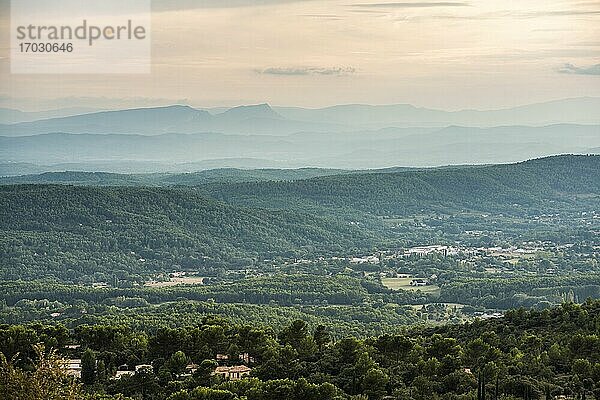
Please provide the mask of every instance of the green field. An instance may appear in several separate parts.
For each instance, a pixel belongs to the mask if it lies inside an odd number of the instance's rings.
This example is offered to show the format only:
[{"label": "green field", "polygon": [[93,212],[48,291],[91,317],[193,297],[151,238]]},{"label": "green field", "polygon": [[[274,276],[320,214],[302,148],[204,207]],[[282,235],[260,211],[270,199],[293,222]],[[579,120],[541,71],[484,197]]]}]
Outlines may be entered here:
[{"label": "green field", "polygon": [[440,295],[440,290],[439,286],[435,285],[431,285],[416,287],[409,285],[413,278],[383,278],[381,281],[384,286],[390,289],[395,290],[408,290],[415,291],[419,290],[423,292],[436,295]]}]

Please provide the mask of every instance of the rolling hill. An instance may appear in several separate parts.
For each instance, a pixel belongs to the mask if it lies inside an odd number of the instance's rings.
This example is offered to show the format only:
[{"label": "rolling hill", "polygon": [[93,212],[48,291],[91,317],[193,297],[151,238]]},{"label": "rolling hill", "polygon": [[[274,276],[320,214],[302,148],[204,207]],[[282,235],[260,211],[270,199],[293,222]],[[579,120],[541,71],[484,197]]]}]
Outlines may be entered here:
[{"label": "rolling hill", "polygon": [[10,177],[0,177],[0,185],[27,184],[60,184],[98,186],[194,186],[219,182],[246,182],[269,181],[285,181],[306,179],[315,177],[348,173],[354,173],[351,171],[313,168],[291,169],[266,169],[244,170],[232,168],[206,170],[192,173],[172,174],[163,173],[147,174],[123,174],[100,172],[82,172],[78,171],[50,172]]},{"label": "rolling hill", "polygon": [[121,276],[144,275],[156,271],[169,271],[185,268],[201,268],[234,267],[239,264],[245,265],[256,257],[264,257],[325,252],[338,248],[368,247],[373,241],[370,233],[336,219],[313,216],[306,213],[286,211],[271,211],[238,207],[209,199],[193,191],[179,189],[107,187],[83,187],[47,185],[0,186],[0,277],[5,280],[56,277],[75,281],[85,275]]},{"label": "rolling hill", "polygon": [[288,209],[306,208],[349,209],[380,215],[407,215],[421,211],[438,211],[444,213],[460,210],[475,210],[487,212],[503,212],[520,214],[532,209],[540,211],[563,207],[572,208],[577,195],[593,195],[587,199],[600,207],[600,156],[572,156],[566,155],[533,160],[521,163],[475,167],[411,170],[392,173],[363,173],[318,177],[313,179],[290,182],[260,182],[205,185],[199,189],[217,199],[240,205]]},{"label": "rolling hill", "polygon": [[[75,282],[91,278],[106,282],[112,279],[143,280],[154,272],[186,269],[207,270],[253,264],[253,260],[280,256],[297,257],[367,251],[396,239],[378,216],[412,216],[425,213],[453,215],[459,211],[519,216],[559,212],[577,213],[600,209],[600,156],[558,156],[505,165],[451,167],[437,169],[354,172],[306,179],[287,180],[334,172],[321,170],[261,171],[218,170],[196,174],[172,175],[126,175],[77,173],[41,175],[39,181],[61,181],[90,185],[0,185],[0,278],[5,279],[30,279],[58,277],[63,280]],[[159,182],[163,185],[184,184],[198,186],[178,187],[148,187],[143,185]],[[131,186],[93,186],[110,184]]]}]

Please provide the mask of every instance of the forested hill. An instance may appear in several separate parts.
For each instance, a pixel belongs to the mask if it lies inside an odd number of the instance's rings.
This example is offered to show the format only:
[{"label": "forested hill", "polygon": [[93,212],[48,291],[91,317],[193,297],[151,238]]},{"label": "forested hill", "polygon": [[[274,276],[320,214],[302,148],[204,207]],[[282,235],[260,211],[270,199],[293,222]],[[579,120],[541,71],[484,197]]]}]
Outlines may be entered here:
[{"label": "forested hill", "polygon": [[[53,383],[57,393],[67,393],[72,396],[59,398],[121,400],[130,399],[185,400],[454,400],[495,399],[504,400],[598,399],[600,395],[600,302],[589,301],[581,305],[567,303],[559,307],[541,311],[509,310],[503,318],[466,324],[455,324],[432,328],[415,328],[407,332],[362,339],[354,337],[332,340],[330,325],[310,325],[299,319],[276,331],[269,327],[237,324],[209,316],[197,318],[191,326],[146,331],[118,325],[81,325],[70,331],[61,325],[0,325],[0,353],[12,364],[0,370],[0,389],[11,399],[31,399],[26,395],[29,388]],[[65,358],[74,353],[82,359],[82,379],[86,389],[69,384],[62,371],[35,354],[34,347],[38,342],[54,348]],[[223,380],[213,372],[220,363],[213,359],[218,354],[226,354],[230,360],[246,353],[252,374],[246,379]],[[123,363],[145,366],[143,371],[109,379]],[[28,372],[35,369],[34,365],[44,367],[45,375]],[[183,375],[189,362],[196,367],[192,374]]]},{"label": "forested hill", "polygon": [[522,213],[527,210],[540,211],[572,206],[576,198],[584,198],[593,205],[598,203],[600,192],[600,156],[583,156],[565,155],[533,160],[515,164],[406,171],[391,173],[372,173],[329,176],[291,182],[262,182],[206,185],[200,189],[215,198],[238,204],[278,208],[323,206],[327,207],[356,209],[379,215],[399,215],[426,210],[435,210],[445,212],[460,210],[498,211],[512,213]]},{"label": "forested hill", "polygon": [[69,279],[97,272],[120,275],[146,271],[205,266],[234,265],[249,265],[254,257],[303,253],[362,246],[369,242],[365,233],[346,223],[296,212],[259,210],[236,207],[205,198],[195,192],[177,189],[151,188],[80,187],[43,185],[17,185],[0,187],[0,254],[2,279],[35,278],[54,275]]},{"label": "forested hill", "polygon": [[61,172],[47,172],[40,174],[35,174],[7,177],[0,177],[0,185],[21,184],[64,184],[94,186],[192,186],[218,182],[222,183],[291,180],[307,179],[316,177],[349,173],[355,172],[348,170],[313,168],[287,169],[253,169],[249,170],[233,168],[220,168],[188,173],[160,173],[138,174],[124,174],[101,172],[67,171]]},{"label": "forested hill", "polygon": [[[401,239],[387,235],[390,228],[372,215],[403,215],[413,216],[431,211],[447,215],[461,210],[536,215],[565,210],[572,214],[600,208],[600,156],[560,156],[510,165],[453,168],[416,171],[337,175],[304,180],[206,184],[193,188],[113,187],[52,185],[0,185],[0,277],[6,279],[30,278],[54,276],[73,281],[98,273],[97,281],[109,281],[114,274],[128,280],[132,275],[181,269],[247,266],[259,259],[329,255],[349,255],[383,246],[386,242]],[[426,241],[429,236],[420,236],[419,241]]]}]

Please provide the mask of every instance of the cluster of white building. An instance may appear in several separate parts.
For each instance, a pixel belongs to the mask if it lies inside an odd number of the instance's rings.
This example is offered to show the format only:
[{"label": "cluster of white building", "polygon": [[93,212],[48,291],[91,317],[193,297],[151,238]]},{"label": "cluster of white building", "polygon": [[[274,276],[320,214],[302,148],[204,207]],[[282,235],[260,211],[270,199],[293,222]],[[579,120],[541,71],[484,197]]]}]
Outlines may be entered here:
[{"label": "cluster of white building", "polygon": [[425,256],[435,254],[440,254],[444,256],[449,256],[458,255],[460,251],[459,249],[454,247],[443,245],[431,245],[429,246],[422,246],[410,248],[404,251],[403,256]]},{"label": "cluster of white building", "polygon": [[[252,369],[246,365],[236,365],[234,366],[217,366],[212,375],[218,375],[227,380],[239,380],[249,376]],[[149,364],[141,364],[135,366],[134,370],[128,369],[126,365],[120,366],[112,378],[117,380],[125,377],[132,376],[139,373],[147,373],[153,371],[153,366]],[[67,359],[64,364],[68,374],[76,378],[80,379],[82,370],[81,359]],[[182,377],[191,376],[199,367],[195,364],[191,363],[186,366],[186,370]],[[240,361],[247,363],[255,361],[246,353],[239,355]],[[217,354],[217,361],[226,361],[230,358],[227,355]]]}]

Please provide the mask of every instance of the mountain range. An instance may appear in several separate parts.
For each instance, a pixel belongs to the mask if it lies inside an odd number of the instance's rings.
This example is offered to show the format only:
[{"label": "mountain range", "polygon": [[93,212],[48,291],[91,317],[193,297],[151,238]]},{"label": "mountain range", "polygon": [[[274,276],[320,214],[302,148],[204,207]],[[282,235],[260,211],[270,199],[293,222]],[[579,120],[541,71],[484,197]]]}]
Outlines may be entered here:
[{"label": "mountain range", "polygon": [[484,111],[471,110],[447,111],[420,108],[410,105],[342,105],[319,109],[312,109],[293,107],[272,107],[267,104],[234,107],[226,110],[218,109],[212,110],[198,109],[183,105],[97,112],[51,118],[52,112],[47,118],[16,123],[9,123],[16,118],[13,110],[0,110],[0,136],[19,136],[46,133],[122,133],[152,135],[168,133],[203,133],[207,132],[224,133],[284,135],[300,132],[348,132],[366,129],[370,130],[388,127],[443,127],[451,125],[486,127],[509,125],[522,125],[537,126],[566,123],[583,124],[600,124],[600,98],[576,98],[505,109]]},{"label": "mountain range", "polygon": [[517,161],[549,155],[569,153],[580,154],[592,153],[600,144],[600,125],[576,125],[563,124],[540,127],[512,126],[490,128],[450,127],[438,129],[418,128],[390,128],[382,130],[345,133],[300,133],[283,136],[227,134],[218,133],[145,135],[117,134],[75,134],[57,133],[15,137],[0,137],[0,175],[19,175],[24,163],[47,166],[39,170],[30,170],[23,173],[68,170],[118,172],[191,172],[198,170],[227,167],[242,168],[292,168],[311,167],[353,169],[380,168],[394,166],[436,166],[454,164],[479,164]]},{"label": "mountain range", "polygon": [[0,126],[0,134],[8,136],[22,136],[57,132],[83,134],[132,134],[153,135],[169,133],[202,133],[206,132],[256,134],[286,134],[304,131],[342,131],[351,129],[346,126],[321,122],[301,121],[290,120],[279,114],[266,104],[234,107],[218,114],[212,114],[207,111],[183,105],[175,105],[162,107],[107,111],[33,121],[14,124],[5,124]]},{"label": "mountain range", "polygon": [[[7,176],[62,171],[97,171],[127,173],[160,172],[190,172],[217,168],[293,168],[312,167],[334,169],[367,169],[397,166],[420,167],[467,164],[505,163],[558,154],[582,154],[597,153],[600,146],[600,98],[577,98],[493,111],[440,111],[405,105],[372,106],[364,105],[343,105],[319,109],[276,107],[263,104],[222,109],[198,109],[184,105],[95,112],[0,125],[0,176]],[[0,118],[6,122],[5,114],[0,109]],[[32,114],[26,113],[22,118],[33,118]],[[50,113],[60,115],[60,109]],[[68,114],[77,110],[63,110]]]}]

